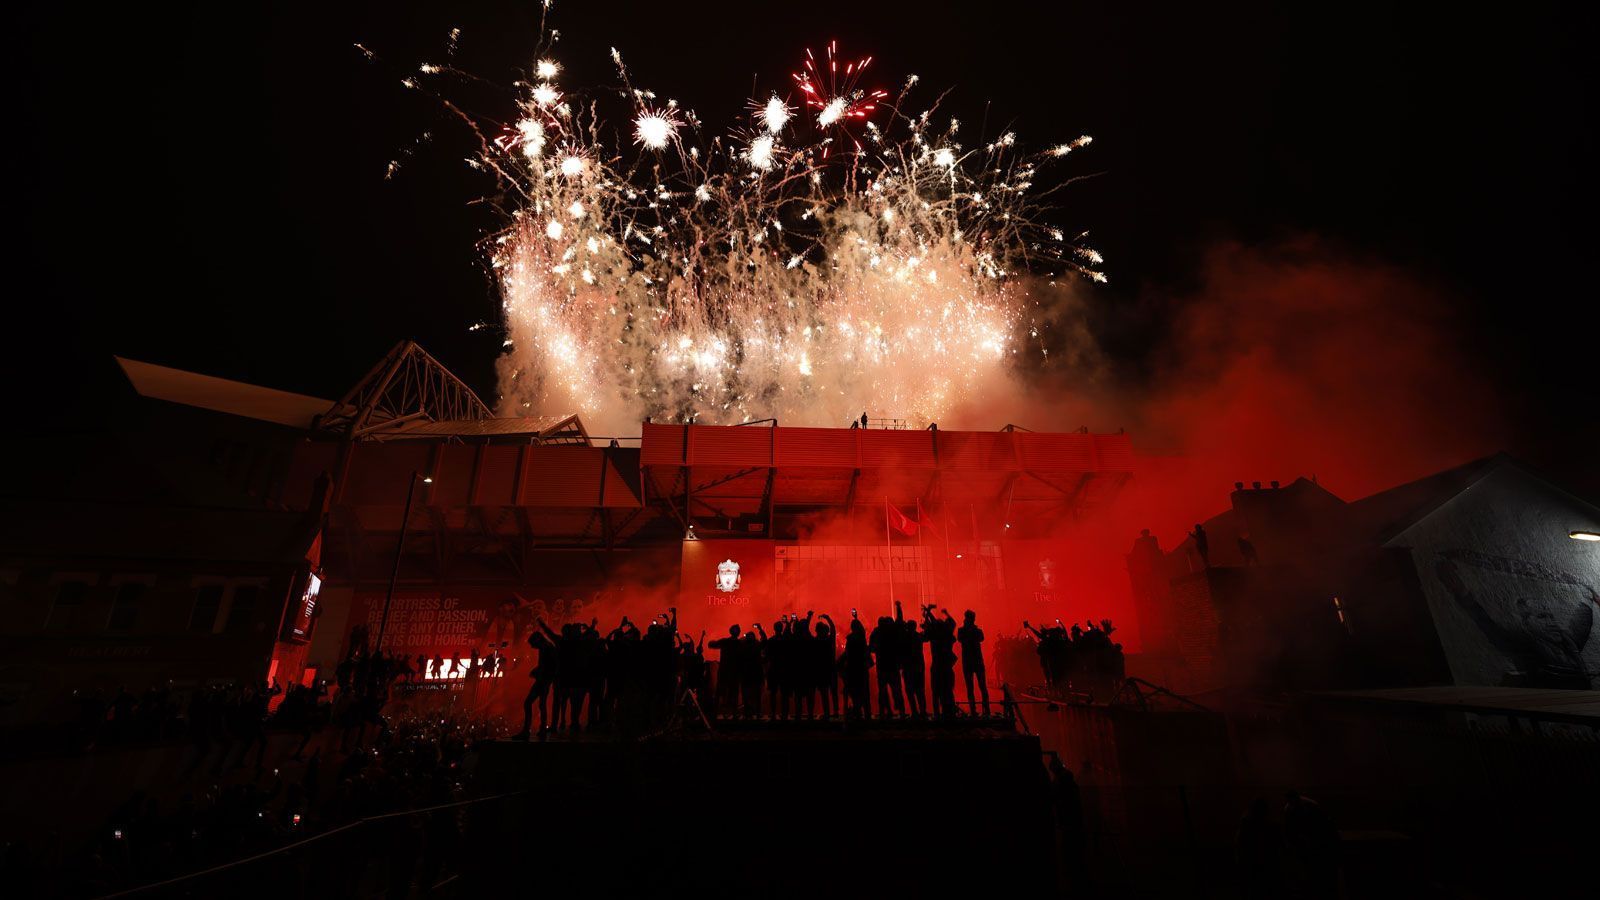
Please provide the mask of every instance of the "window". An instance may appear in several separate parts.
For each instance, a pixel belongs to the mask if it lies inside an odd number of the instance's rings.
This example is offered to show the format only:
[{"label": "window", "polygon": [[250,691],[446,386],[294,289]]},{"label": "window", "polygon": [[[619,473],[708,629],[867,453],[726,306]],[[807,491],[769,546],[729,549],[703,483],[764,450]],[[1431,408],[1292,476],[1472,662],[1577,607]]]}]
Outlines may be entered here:
[{"label": "window", "polygon": [[60,583],[46,623],[46,630],[57,631],[72,630],[77,626],[89,587],[88,582],[81,580],[69,580]]},{"label": "window", "polygon": [[147,586],[138,582],[125,582],[118,587],[114,598],[108,625],[109,630],[115,632],[124,632],[132,630],[136,624]]},{"label": "window", "polygon": [[210,632],[214,630],[225,587],[219,584],[199,586],[196,590],[195,602],[192,610],[189,626],[190,632]]},{"label": "window", "polygon": [[255,613],[260,587],[252,584],[235,586],[225,628],[229,633],[241,633],[249,630],[254,621]]}]

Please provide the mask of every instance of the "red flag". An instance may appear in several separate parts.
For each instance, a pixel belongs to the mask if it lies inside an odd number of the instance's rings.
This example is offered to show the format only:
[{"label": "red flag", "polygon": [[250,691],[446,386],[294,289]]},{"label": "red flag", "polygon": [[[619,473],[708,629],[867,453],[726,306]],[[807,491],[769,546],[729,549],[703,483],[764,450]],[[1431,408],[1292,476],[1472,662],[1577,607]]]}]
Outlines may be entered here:
[{"label": "red flag", "polygon": [[914,536],[919,527],[919,523],[903,514],[898,508],[886,504],[886,514],[889,526],[907,536]]}]

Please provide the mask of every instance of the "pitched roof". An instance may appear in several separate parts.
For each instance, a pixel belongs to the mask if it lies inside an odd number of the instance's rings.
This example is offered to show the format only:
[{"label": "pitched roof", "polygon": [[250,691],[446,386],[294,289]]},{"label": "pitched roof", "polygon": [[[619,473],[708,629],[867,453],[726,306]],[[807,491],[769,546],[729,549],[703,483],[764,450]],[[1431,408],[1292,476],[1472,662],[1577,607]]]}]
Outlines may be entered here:
[{"label": "pitched roof", "polygon": [[1350,521],[1355,530],[1381,544],[1386,542],[1422,519],[1502,465],[1514,464],[1508,455],[1502,453],[1482,458],[1371,495],[1349,504]]}]

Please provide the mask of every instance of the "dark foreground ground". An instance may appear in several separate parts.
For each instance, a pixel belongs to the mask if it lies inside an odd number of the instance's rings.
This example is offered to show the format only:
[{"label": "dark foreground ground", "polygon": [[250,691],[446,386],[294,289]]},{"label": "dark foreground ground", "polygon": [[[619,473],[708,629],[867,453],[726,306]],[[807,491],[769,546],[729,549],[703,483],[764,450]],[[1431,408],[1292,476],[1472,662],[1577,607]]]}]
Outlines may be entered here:
[{"label": "dark foreground ground", "polygon": [[1051,858],[1054,827],[1038,740],[1002,724],[879,728],[850,735],[797,723],[773,723],[779,727],[724,728],[722,734],[617,745],[495,743],[484,749],[478,772],[487,790],[526,790],[525,802],[506,807],[505,829],[488,836],[478,856],[480,884],[491,890],[515,888],[527,874],[495,867],[494,860],[536,855],[533,871],[563,891],[633,887],[720,894],[896,896],[912,892],[933,896],[970,889],[994,896],[1038,896],[1051,890],[1054,869],[1038,863]]},{"label": "dark foreground ground", "polygon": [[[10,760],[2,808],[13,832],[39,838],[79,820],[100,823],[94,859],[6,875],[7,896],[118,895],[198,897],[491,897],[532,894],[702,896],[1250,897],[1592,897],[1587,850],[1600,835],[1590,810],[1600,767],[1593,735],[1495,731],[1479,722],[1464,741],[1455,728],[1401,721],[1352,729],[1302,725],[1289,745],[1283,723],[1191,712],[1149,712],[1024,704],[1027,721],[967,720],[945,723],[718,722],[715,735],[691,728],[633,742],[583,733],[543,741],[473,740],[409,778],[394,777],[413,745],[435,760],[436,737],[404,722],[381,756],[369,749],[344,754],[336,729],[320,735],[325,803],[293,807],[263,794],[233,819],[196,831],[198,844],[233,837],[237,842],[160,866],[130,865],[149,841],[182,841],[169,814],[158,828],[100,809],[130,791],[186,791],[285,783],[290,796],[310,780],[309,762],[292,759],[295,739],[274,736],[261,773],[219,749],[197,766],[191,747],[105,747],[78,756]],[[1314,798],[1337,836],[1328,878],[1313,878],[1285,841],[1283,796],[1292,787]],[[1247,866],[1241,853],[1240,816],[1259,799],[1281,844],[1269,866]],[[1053,751],[1076,772],[1076,840],[1045,765]],[[253,842],[246,838],[298,807],[307,817]],[[1252,890],[1252,875],[1277,889]],[[1320,768],[1296,757],[1327,756]],[[364,753],[373,764],[350,767]]]}]

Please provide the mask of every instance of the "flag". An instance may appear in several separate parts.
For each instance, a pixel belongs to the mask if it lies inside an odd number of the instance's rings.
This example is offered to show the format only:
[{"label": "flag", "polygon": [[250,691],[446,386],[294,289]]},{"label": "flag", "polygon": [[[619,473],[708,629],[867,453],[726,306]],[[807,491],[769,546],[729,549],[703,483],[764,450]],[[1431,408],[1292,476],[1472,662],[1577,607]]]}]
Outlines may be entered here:
[{"label": "flag", "polygon": [[935,526],[934,521],[926,514],[921,505],[920,498],[918,498],[917,507],[917,527],[938,534],[938,530]]},{"label": "flag", "polygon": [[907,516],[897,508],[886,503],[886,514],[889,526],[906,536],[914,536],[920,526],[919,522]]}]

